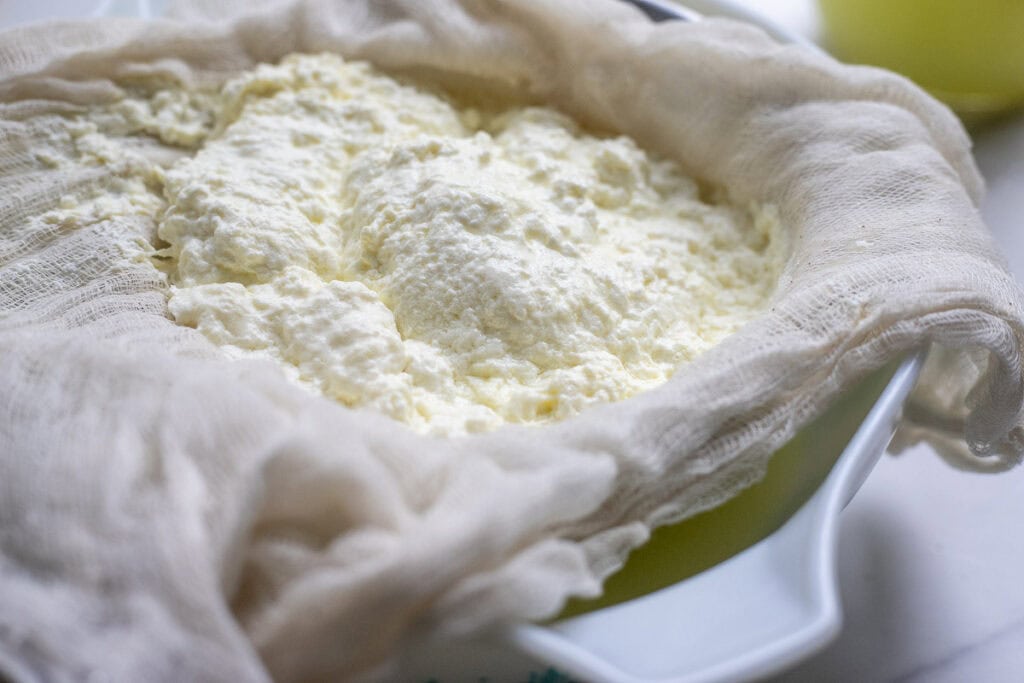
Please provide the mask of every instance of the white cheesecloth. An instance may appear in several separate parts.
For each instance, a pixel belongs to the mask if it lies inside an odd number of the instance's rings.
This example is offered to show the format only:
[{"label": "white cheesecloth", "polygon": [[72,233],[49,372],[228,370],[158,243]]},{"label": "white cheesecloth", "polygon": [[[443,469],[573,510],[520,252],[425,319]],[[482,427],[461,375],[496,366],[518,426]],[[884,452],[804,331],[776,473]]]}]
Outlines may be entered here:
[{"label": "white cheesecloth", "polygon": [[[0,675],[16,681],[311,681],[387,675],[389,659],[416,633],[461,633],[497,623],[551,617],[570,595],[591,595],[653,527],[716,505],[761,476],[769,455],[851,383],[928,342],[949,349],[925,374],[913,408],[921,423],[960,429],[981,466],[1014,463],[1022,445],[1022,299],[978,216],[982,186],[963,130],[951,113],[900,77],[879,70],[849,67],[799,47],[780,45],[755,28],[723,20],[655,25],[634,9],[612,0],[264,0],[180,3],[169,19],[151,22],[110,19],[29,26],[0,34]],[[34,152],[66,115],[121,96],[119,84],[145,79],[208,84],[290,53],[320,51],[369,60],[386,71],[420,73],[443,82],[552,103],[593,127],[626,133],[742,202],[776,203],[794,246],[771,309],[655,390],[543,428],[507,427],[488,434],[448,440],[419,436],[380,416],[353,411],[294,387],[270,364],[229,361],[196,331],[177,326],[166,312],[167,283],[151,265],[124,259],[126,242],[155,239],[155,217],[103,218],[76,230],[36,219],[73,189],[103,182],[103,168],[55,169]]]}]

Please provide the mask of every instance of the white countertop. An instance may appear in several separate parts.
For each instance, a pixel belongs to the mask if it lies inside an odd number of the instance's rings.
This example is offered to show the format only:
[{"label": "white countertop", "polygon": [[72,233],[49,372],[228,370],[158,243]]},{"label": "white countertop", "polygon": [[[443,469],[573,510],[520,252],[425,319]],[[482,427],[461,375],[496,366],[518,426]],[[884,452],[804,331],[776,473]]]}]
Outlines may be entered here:
[{"label": "white countertop", "polygon": [[[839,539],[839,581],[845,618],[842,632],[832,644],[791,671],[772,679],[774,683],[867,682],[960,683],[964,681],[1007,683],[1024,680],[1024,587],[1020,576],[1024,561],[1024,467],[1002,474],[977,474],[954,470],[927,445],[918,445],[898,455],[886,454],[843,514]],[[989,189],[982,211],[1016,276],[1024,282],[1024,116],[1023,112],[975,135],[975,156]],[[744,0],[745,5],[814,40],[820,36],[814,0]]]}]

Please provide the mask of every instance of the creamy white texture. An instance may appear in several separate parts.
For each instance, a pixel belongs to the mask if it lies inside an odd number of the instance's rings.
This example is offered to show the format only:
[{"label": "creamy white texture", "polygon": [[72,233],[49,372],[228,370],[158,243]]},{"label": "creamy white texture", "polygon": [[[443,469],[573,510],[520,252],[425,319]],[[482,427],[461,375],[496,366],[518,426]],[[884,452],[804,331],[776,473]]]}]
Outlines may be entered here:
[{"label": "creamy white texture", "polygon": [[757,315],[769,299],[786,254],[772,209],[701,202],[696,184],[671,163],[653,158],[628,139],[590,136],[560,112],[533,107],[486,114],[384,76],[367,65],[323,55],[295,56],[240,76],[211,97],[176,91],[124,102],[93,117],[109,127],[146,132],[168,143],[200,147],[194,155],[171,162],[162,177],[166,207],[158,226],[174,264],[169,308],[179,323],[194,327],[236,357],[272,358],[298,381],[348,405],[372,408],[429,433],[452,434],[568,417],[595,403],[615,401],[663,383],[674,371]]}]

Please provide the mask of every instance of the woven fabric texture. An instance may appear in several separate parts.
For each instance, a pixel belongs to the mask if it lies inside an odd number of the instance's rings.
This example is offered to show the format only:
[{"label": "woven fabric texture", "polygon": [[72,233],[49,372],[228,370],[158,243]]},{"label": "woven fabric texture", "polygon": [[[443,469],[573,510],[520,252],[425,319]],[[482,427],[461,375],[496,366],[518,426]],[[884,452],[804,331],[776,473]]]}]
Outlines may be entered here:
[{"label": "woven fabric texture", "polygon": [[[505,622],[551,617],[569,596],[590,596],[652,528],[718,504],[761,476],[769,455],[847,387],[872,371],[930,343],[946,349],[923,376],[913,414],[926,429],[955,429],[972,451],[960,461],[997,469],[1015,462],[1021,445],[1023,301],[978,216],[982,185],[964,132],[952,114],[906,81],[883,71],[845,66],[802,47],[780,45],[756,28],[724,20],[654,25],[638,11],[614,0],[262,0],[258,2],[185,2],[160,21],[103,20],[30,26],[0,34],[0,675],[18,681],[218,681],[387,679],[389,663],[411,637],[426,633],[458,634]],[[269,364],[229,361],[197,332],[176,325],[166,312],[167,281],[150,262],[127,256],[155,240],[155,214],[102,212],[73,225],[45,220],[64,196],[101,187],[120,167],[56,168],[46,160],[70,114],[123,97],[125,85],[147,79],[190,85],[209,84],[290,53],[323,51],[370,61],[388,72],[421,74],[447,85],[554,104],[593,128],[626,133],[739,201],[775,203],[794,246],[771,309],[655,390],[544,428],[507,427],[488,434],[446,440],[419,436],[381,417],[344,408],[294,387]]]}]

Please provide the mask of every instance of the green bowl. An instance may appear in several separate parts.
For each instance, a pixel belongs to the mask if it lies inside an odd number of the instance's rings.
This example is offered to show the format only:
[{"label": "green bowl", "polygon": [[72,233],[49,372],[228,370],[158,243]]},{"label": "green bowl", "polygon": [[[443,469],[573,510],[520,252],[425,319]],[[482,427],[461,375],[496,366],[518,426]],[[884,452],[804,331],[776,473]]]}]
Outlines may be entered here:
[{"label": "green bowl", "polygon": [[891,378],[897,367],[891,365],[848,390],[824,413],[772,456],[763,479],[724,504],[678,523],[657,529],[647,543],[631,554],[625,566],[606,581],[603,595],[595,600],[572,600],[556,619],[569,618],[623,602],[672,585],[713,567],[767,537],[783,525],[818,489]]}]

